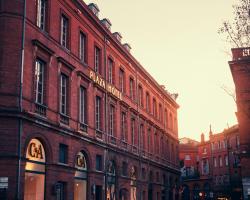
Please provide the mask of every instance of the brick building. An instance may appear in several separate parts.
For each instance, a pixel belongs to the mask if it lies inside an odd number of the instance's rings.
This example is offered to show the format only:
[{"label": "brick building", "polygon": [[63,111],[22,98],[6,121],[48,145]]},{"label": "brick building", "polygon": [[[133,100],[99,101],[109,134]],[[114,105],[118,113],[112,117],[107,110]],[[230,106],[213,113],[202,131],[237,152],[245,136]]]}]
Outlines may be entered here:
[{"label": "brick building", "polygon": [[226,129],[222,133],[213,134],[210,129],[209,136],[209,140],[205,141],[204,134],[201,135],[201,143],[187,139],[185,143],[180,142],[180,149],[179,151],[181,163],[182,178],[182,182],[186,199],[219,199],[217,198],[227,199],[231,198],[237,200],[241,198],[242,187],[241,184],[241,169],[239,163],[239,133],[238,126],[236,125]]},{"label": "brick building", "polygon": [[236,95],[237,113],[236,113],[239,125],[240,139],[240,160],[242,168],[242,180],[244,195],[244,199],[249,199],[250,193],[250,137],[249,133],[250,129],[250,94],[249,90],[250,86],[250,48],[238,48],[236,49],[232,49],[233,59],[229,63],[232,75],[235,85]]},{"label": "brick building", "polygon": [[111,33],[111,22],[107,19],[100,20],[98,16],[99,8],[94,4],[87,5],[81,0],[9,0],[0,2],[0,141],[0,199],[21,199],[30,200],[55,199],[60,200],[64,199],[113,200],[120,199],[124,200],[147,199],[175,199],[179,176],[177,109],[176,96],[166,91],[164,87],[158,84],[130,53],[130,44],[121,44],[121,34],[117,32]]}]

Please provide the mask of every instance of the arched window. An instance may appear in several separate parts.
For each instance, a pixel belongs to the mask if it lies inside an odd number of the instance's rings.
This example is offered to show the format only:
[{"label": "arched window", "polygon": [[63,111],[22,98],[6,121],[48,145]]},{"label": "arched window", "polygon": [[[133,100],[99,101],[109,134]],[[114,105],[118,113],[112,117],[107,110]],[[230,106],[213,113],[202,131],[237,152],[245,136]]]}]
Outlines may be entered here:
[{"label": "arched window", "polygon": [[74,200],[86,200],[87,198],[87,165],[86,158],[83,152],[78,152],[77,156],[76,154],[75,168],[76,168],[74,184]]},{"label": "arched window", "polygon": [[116,177],[115,162],[113,161],[109,161],[109,162],[107,166],[107,178],[106,199],[109,200],[115,200],[116,198],[116,187],[115,189],[116,181]]},{"label": "arched window", "polygon": [[131,193],[130,200],[136,200],[136,188],[137,184],[136,183],[137,178],[136,174],[137,176],[137,170],[136,172],[137,168],[134,166],[132,166],[130,172],[130,179],[131,179],[130,183],[131,189]]},{"label": "arched window", "polygon": [[34,138],[29,143],[27,147],[26,154],[26,158],[27,160],[25,168],[25,174],[24,195],[24,199],[35,199],[33,200],[40,199],[44,199],[45,173],[45,168],[46,156],[44,148],[42,144],[39,140]]}]

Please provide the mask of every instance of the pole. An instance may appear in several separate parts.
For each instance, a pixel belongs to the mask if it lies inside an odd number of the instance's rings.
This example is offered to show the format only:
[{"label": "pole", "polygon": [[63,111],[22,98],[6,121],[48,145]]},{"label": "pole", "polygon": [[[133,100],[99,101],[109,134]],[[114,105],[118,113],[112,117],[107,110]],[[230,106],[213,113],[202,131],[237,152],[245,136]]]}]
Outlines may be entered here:
[{"label": "pole", "polygon": [[[20,72],[19,99],[19,111],[21,114],[23,110],[22,106],[23,90],[23,76],[24,60],[24,56],[25,38],[25,34],[26,16],[26,0],[24,0],[23,3],[23,9],[22,28],[22,32],[21,49],[20,68]],[[17,174],[17,178],[16,187],[17,185],[16,192],[16,199],[19,200],[20,198],[21,177],[21,151],[22,147],[21,142],[23,127],[23,125],[22,118],[19,118],[18,127],[18,163]]]}]

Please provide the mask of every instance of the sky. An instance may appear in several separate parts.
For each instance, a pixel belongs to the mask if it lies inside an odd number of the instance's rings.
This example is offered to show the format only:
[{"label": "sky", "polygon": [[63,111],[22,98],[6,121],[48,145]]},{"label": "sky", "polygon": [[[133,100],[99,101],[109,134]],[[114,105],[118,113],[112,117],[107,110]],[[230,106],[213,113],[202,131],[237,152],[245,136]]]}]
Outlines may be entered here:
[{"label": "sky", "polygon": [[200,141],[200,133],[204,133],[207,140],[210,123],[214,133],[220,132],[224,129],[237,123],[235,114],[236,110],[236,105],[232,97],[225,92],[221,87],[226,86],[230,91],[234,91],[234,85],[228,63],[231,59],[230,51],[230,47],[225,41],[224,37],[217,32],[223,21],[232,18],[232,5],[236,3],[236,0],[161,0],[156,0],[152,1],[148,0],[84,0],[87,4],[91,2],[96,3],[100,9],[99,18],[107,18],[112,22],[111,32],[120,32],[123,38],[121,42],[130,44],[132,48],[131,53],[154,78],[159,84],[164,85],[169,92],[179,94],[177,102],[180,106],[178,113],[178,118],[179,138],[184,137],[188,137]]}]

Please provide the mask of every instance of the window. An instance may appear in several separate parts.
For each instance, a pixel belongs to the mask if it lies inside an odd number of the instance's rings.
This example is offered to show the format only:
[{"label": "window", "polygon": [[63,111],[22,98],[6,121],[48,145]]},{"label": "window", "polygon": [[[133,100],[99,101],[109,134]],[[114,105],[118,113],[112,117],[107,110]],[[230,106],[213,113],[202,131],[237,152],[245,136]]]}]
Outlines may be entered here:
[{"label": "window", "polygon": [[157,114],[156,105],[156,101],[157,100],[153,99],[153,116],[155,116],[156,118]]},{"label": "window", "polygon": [[170,115],[170,129],[173,130],[173,117],[171,112]]},{"label": "window", "polygon": [[55,190],[56,188],[56,199],[59,200],[65,200],[66,198],[66,188],[67,186],[65,182],[57,182],[56,185]]},{"label": "window", "polygon": [[59,144],[59,162],[62,163],[67,164],[68,160],[67,162],[68,147],[67,145],[63,144]]},{"label": "window", "polygon": [[203,149],[203,154],[207,154],[207,148],[205,146]]},{"label": "window", "polygon": [[121,140],[124,141],[126,140],[126,114],[127,113],[123,112],[121,114]]},{"label": "window", "polygon": [[122,164],[122,174],[123,176],[127,176],[128,175],[127,172],[128,165],[127,162],[123,161]]},{"label": "window", "polygon": [[138,100],[139,106],[143,107],[143,90],[141,86],[139,86],[138,89]]},{"label": "window", "polygon": [[152,129],[148,128],[148,152],[150,152],[151,142],[151,130]]},{"label": "window", "polygon": [[140,124],[140,131],[139,129],[140,133],[139,137],[140,135],[140,148],[143,149],[144,149],[144,128],[143,124]]},{"label": "window", "polygon": [[202,162],[203,175],[205,175],[209,174],[209,166],[208,159],[203,159]]},{"label": "window", "polygon": [[68,78],[65,74],[61,74],[61,81],[60,96],[60,112],[65,115],[69,114],[67,112],[68,96]]},{"label": "window", "polygon": [[110,105],[110,125],[109,129],[110,127],[109,133],[112,137],[114,134],[114,119],[115,107],[112,105]]},{"label": "window", "polygon": [[238,135],[236,137],[236,147],[239,148],[240,146],[240,139]]},{"label": "window", "polygon": [[100,155],[96,155],[96,170],[101,171],[102,171],[102,156]]},{"label": "window", "polygon": [[219,164],[221,168],[223,165],[222,158],[223,157],[219,156]]},{"label": "window", "polygon": [[225,166],[228,166],[228,157],[229,156],[225,155]]},{"label": "window", "polygon": [[214,163],[214,167],[217,167],[217,160],[215,156],[213,159]]},{"label": "window", "polygon": [[36,95],[36,103],[40,104],[44,104],[44,77],[45,63],[42,61],[38,59],[36,60],[35,73],[35,79]]},{"label": "window", "polygon": [[96,73],[100,73],[100,69],[101,65],[100,67],[101,59],[101,52],[100,48],[99,48],[95,46],[94,51],[94,69]]},{"label": "window", "polygon": [[168,124],[168,114],[166,108],[164,114],[164,120],[165,118],[164,123],[164,127],[167,128]]},{"label": "window", "polygon": [[86,63],[86,35],[84,33],[80,32],[80,36],[79,43],[80,41],[79,48],[79,56],[81,61],[85,63]]},{"label": "window", "polygon": [[191,160],[190,155],[185,155],[185,160]]},{"label": "window", "polygon": [[214,142],[212,142],[211,146],[212,152],[214,149]]},{"label": "window", "polygon": [[113,67],[114,63],[113,60],[110,58],[108,58],[108,82],[111,84],[113,84],[113,80],[114,82],[113,77],[113,72],[114,68],[113,70],[114,65]]},{"label": "window", "polygon": [[134,99],[134,79],[132,78],[130,78],[129,85],[129,94],[131,99]]},{"label": "window", "polygon": [[150,104],[149,94],[147,91],[146,96],[146,111],[149,112],[150,112],[150,106],[149,108]]},{"label": "window", "polygon": [[101,129],[101,120],[100,122],[101,118],[101,97],[97,96],[96,95],[95,110],[95,117],[96,129],[99,130]]},{"label": "window", "polygon": [[80,106],[80,122],[84,124],[86,124],[86,90],[85,88],[81,86],[80,89],[80,100],[79,98]]},{"label": "window", "polygon": [[159,104],[159,120],[162,121],[163,114],[162,113],[162,106],[163,105]]},{"label": "window", "polygon": [[[158,136],[157,131],[154,136],[155,137],[154,140],[155,140],[154,143],[155,149],[155,153],[159,154],[159,149]],[[171,146],[173,147],[173,145]],[[172,149],[173,152],[173,148]],[[172,152],[172,154],[173,154],[173,153]]]},{"label": "window", "polygon": [[119,72],[119,88],[121,92],[125,92],[124,85],[124,81],[125,77],[124,79],[124,73],[123,69],[120,69]]},{"label": "window", "polygon": [[159,176],[159,172],[156,172],[156,182],[159,182],[159,178],[160,180]]},{"label": "window", "polygon": [[40,29],[45,31],[46,27],[47,10],[47,0],[38,0],[37,3],[37,25]]},{"label": "window", "polygon": [[146,178],[146,169],[144,168],[142,168],[142,180],[145,180]]},{"label": "window", "polygon": [[132,144],[134,147],[135,143],[135,119],[132,118],[131,121],[131,132]]},{"label": "window", "polygon": [[61,18],[61,45],[66,48],[70,47],[69,46],[68,44],[69,42],[69,22],[68,18],[64,15],[62,15]]}]

